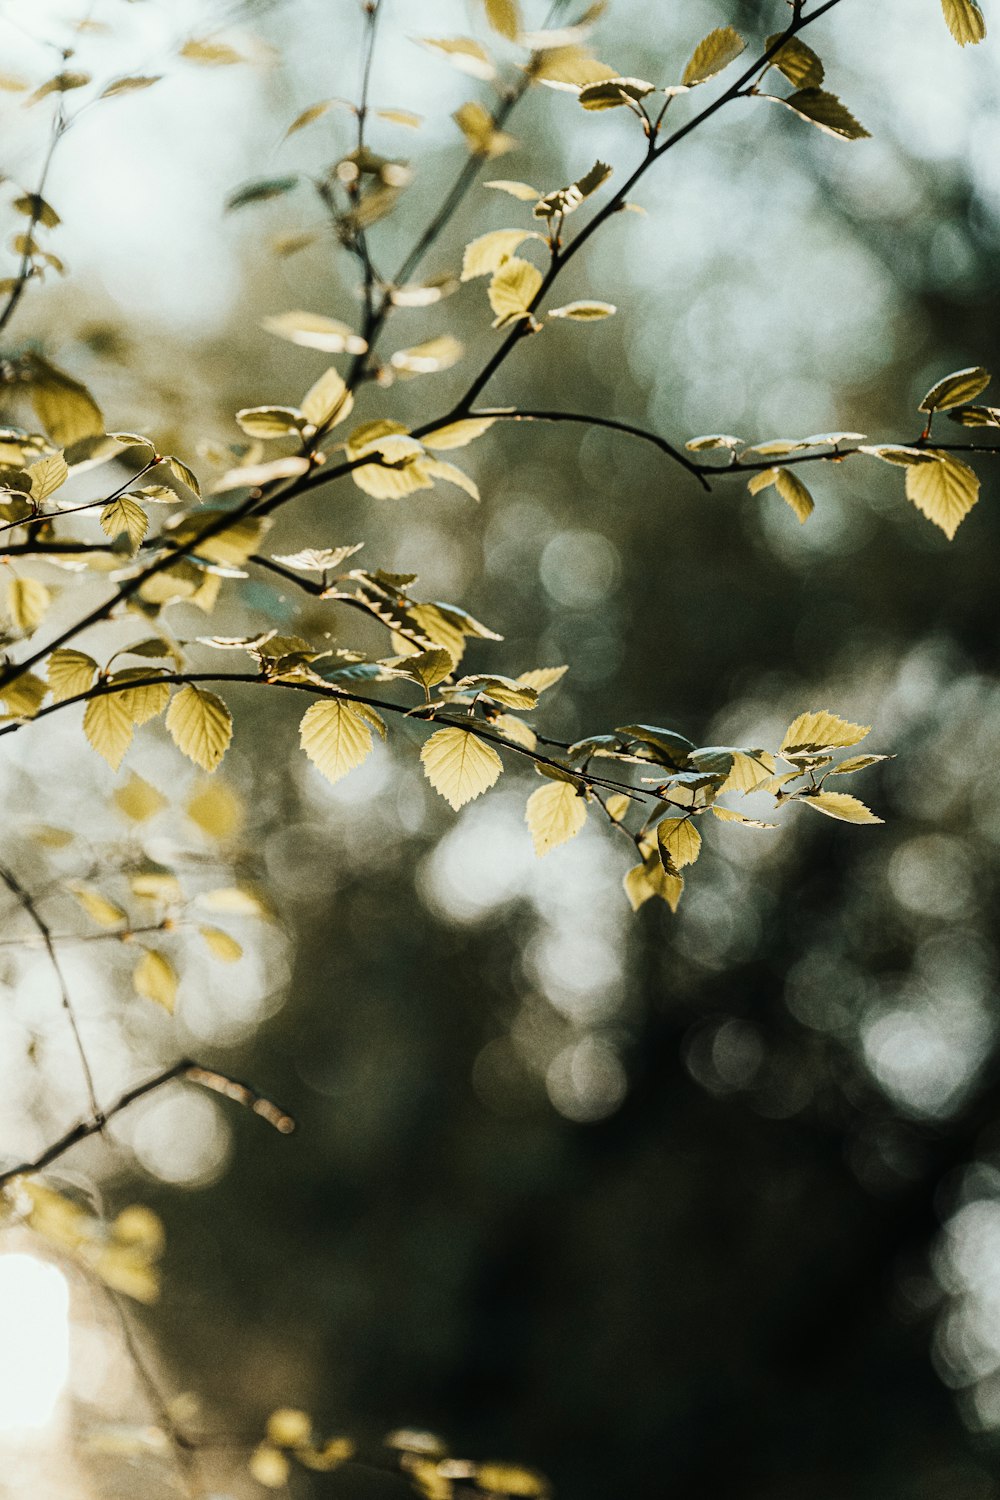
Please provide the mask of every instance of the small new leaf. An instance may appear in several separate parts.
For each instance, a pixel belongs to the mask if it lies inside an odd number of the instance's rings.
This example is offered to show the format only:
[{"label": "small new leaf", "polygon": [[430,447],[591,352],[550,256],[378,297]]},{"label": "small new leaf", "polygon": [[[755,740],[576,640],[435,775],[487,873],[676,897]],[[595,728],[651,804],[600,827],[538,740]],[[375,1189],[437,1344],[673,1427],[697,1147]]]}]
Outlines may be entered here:
[{"label": "small new leaf", "polygon": [[531,305],[542,287],[542,273],[531,263],[515,256],[506,262],[493,276],[488,291],[490,304],[496,316],[493,324],[493,328],[500,328],[530,316]]},{"label": "small new leaf", "polygon": [[514,256],[518,248],[525,240],[542,238],[537,232],[525,229],[499,229],[475,238],[465,247],[461,277],[463,282],[485,275],[491,275]]},{"label": "small new leaf", "polygon": [[110,502],[100,512],[100,523],[102,530],[112,539],[123,534],[127,537],[132,551],[137,550],[144,538],[148,528],[148,517],[140,504],[129,495],[123,495]]},{"label": "small new leaf", "polygon": [[456,810],[483,793],[497,781],[503,769],[501,760],[495,749],[472,733],[461,728],[449,726],[434,733],[421,748],[421,759],[425,774],[433,787]]},{"label": "small new leaf", "polygon": [[188,683],[176,693],[170,703],[166,719],[167,730],[182,753],[206,771],[213,772],[223,757],[232,737],[232,717],[224,702],[217,695]]}]

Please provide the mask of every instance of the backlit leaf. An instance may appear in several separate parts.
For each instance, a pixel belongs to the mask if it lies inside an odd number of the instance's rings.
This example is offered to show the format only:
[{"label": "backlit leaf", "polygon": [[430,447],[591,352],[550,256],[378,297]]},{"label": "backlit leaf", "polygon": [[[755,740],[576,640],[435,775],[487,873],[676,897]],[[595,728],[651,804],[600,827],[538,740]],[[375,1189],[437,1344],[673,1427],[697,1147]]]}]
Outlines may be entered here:
[{"label": "backlit leaf", "polygon": [[942,0],[942,8],[946,21],[953,36],[959,45],[976,44],[984,39],[986,32],[986,23],[977,0]]},{"label": "backlit leaf", "polygon": [[198,930],[213,956],[224,962],[231,963],[238,961],[243,956],[243,947],[225,931],[213,927],[201,926]]},{"label": "backlit leaf", "polygon": [[216,695],[192,684],[187,684],[176,693],[170,703],[166,719],[166,727],[175,743],[184,755],[208,772],[213,772],[221,760],[232,738],[232,717],[224,702]]},{"label": "backlit leaf", "polygon": [[131,742],[133,733],[133,721],[116,694],[104,693],[89,700],[84,713],[83,726],[86,737],[93,748],[106,760],[113,770],[118,769]]},{"label": "backlit leaf", "polygon": [[490,304],[496,316],[493,325],[495,329],[530,316],[530,306],[542,287],[542,274],[531,262],[515,257],[504,264],[493,274],[488,291]]},{"label": "backlit leaf", "polygon": [[109,98],[146,89],[161,81],[162,75],[134,75],[124,77],[114,80],[105,87],[99,96],[101,98]]},{"label": "backlit leaf", "polygon": [[575,836],[584,826],[587,816],[586,802],[571,783],[563,781],[553,781],[533,792],[528,800],[525,817],[533,842],[536,855],[542,856]]},{"label": "backlit leaf", "polygon": [[906,493],[911,502],[951,540],[961,522],[978,500],[980,485],[978,477],[971,468],[952,454],[930,450],[936,461],[907,467],[905,479]]},{"label": "backlit leaf", "polygon": [[52,652],[46,665],[46,674],[55,702],[60,702],[88,691],[92,685],[97,671],[97,664],[89,655],[73,649],[63,648]]},{"label": "backlit leaf", "polygon": [[869,810],[865,804],[848,794],[823,791],[802,796],[799,801],[832,818],[857,824],[880,824],[884,821]]},{"label": "backlit leaf", "polygon": [[221,778],[214,778],[199,787],[189,799],[185,809],[188,817],[209,837],[219,840],[228,840],[239,832],[244,820],[244,810],[242,801],[233,789]]},{"label": "backlit leaf", "polygon": [[483,186],[489,189],[501,191],[521,201],[537,201],[542,195],[537,189],[528,184],[519,181],[502,179],[484,182]]},{"label": "backlit leaf", "polygon": [[474,480],[462,470],[450,463],[439,459],[427,458],[421,463],[421,472],[435,478],[442,479],[460,488],[476,501],[480,501],[480,492]]},{"label": "backlit leaf", "polygon": [[665,817],[658,823],[656,831],[659,850],[666,855],[669,863],[666,873],[672,873],[696,861],[701,850],[702,843],[701,836],[692,819],[684,818]]},{"label": "backlit leaf", "polygon": [[302,415],[317,428],[331,427],[348,417],[353,407],[353,397],[347,390],[345,382],[336,369],[331,365],[310,388],[301,402]]},{"label": "backlit leaf", "polygon": [[516,40],[521,30],[520,10],[516,0],[484,0],[487,21],[497,33],[509,40]]},{"label": "backlit leaf", "polygon": [[232,211],[247,205],[265,201],[285,195],[294,189],[300,181],[299,174],[290,174],[285,176],[263,179],[259,179],[246,183],[228,196],[225,205],[227,211]]},{"label": "backlit leaf", "polygon": [[476,1484],[482,1490],[509,1497],[542,1497],[548,1493],[548,1484],[541,1475],[524,1468],[507,1464],[490,1463],[476,1465]]},{"label": "backlit leaf", "polygon": [[472,39],[461,37],[435,39],[437,38],[419,38],[421,45],[444,55],[455,68],[471,76],[489,82],[495,75],[495,67],[486,49]]},{"label": "backlit leaf", "polygon": [[392,367],[404,374],[424,374],[447,370],[462,357],[463,345],[451,335],[444,334],[407,349],[395,351],[390,358]]},{"label": "backlit leaf", "polygon": [[761,96],[783,104],[801,117],[810,121],[827,134],[844,139],[852,140],[868,138],[869,133],[855,118],[838,97],[820,88],[810,87],[801,89],[784,99],[768,95]]},{"label": "backlit leaf", "polygon": [[483,793],[497,781],[503,769],[501,759],[494,748],[466,730],[449,726],[434,733],[421,748],[421,759],[425,774],[433,787],[456,810]]},{"label": "backlit leaf", "polygon": [[265,406],[238,410],[235,415],[236,422],[247,435],[267,440],[279,438],[297,434],[301,429],[304,412],[288,407]]},{"label": "backlit leaf", "polygon": [[370,725],[352,704],[330,697],[314,703],[307,710],[300,723],[300,743],[307,756],[328,781],[335,783],[366,759],[373,747]]},{"label": "backlit leaf", "polygon": [[494,424],[495,417],[478,417],[460,420],[437,429],[423,436],[422,441],[428,449],[445,451],[464,447],[482,435]]},{"label": "backlit leaf", "polygon": [[513,257],[518,248],[526,239],[542,239],[538,232],[528,229],[501,229],[489,232],[473,240],[465,247],[461,277],[463,282],[485,275],[490,275]]},{"label": "backlit leaf", "polygon": [[[824,80],[824,65],[816,53],[797,37],[790,37],[771,60],[771,66],[778,68],[795,88],[820,87]],[[765,45],[768,50],[778,41],[779,33],[767,37]]]},{"label": "backlit leaf", "polygon": [[775,483],[776,490],[794,512],[800,523],[804,523],[814,510],[814,502],[810,492],[794,472],[786,468],[780,468]]},{"label": "backlit leaf", "polygon": [[123,495],[110,502],[100,512],[100,523],[102,530],[112,539],[123,534],[127,536],[132,551],[137,550],[144,538],[148,528],[148,518],[142,506],[129,495]]},{"label": "backlit leaf", "polygon": [[617,309],[613,304],[598,301],[578,300],[550,310],[547,315],[551,318],[562,318],[580,321],[591,321],[603,319],[616,313]]},{"label": "backlit leaf", "polygon": [[360,354],[367,350],[367,343],[346,324],[319,314],[297,310],[264,318],[260,324],[266,331],[300,346],[318,349],[330,353]]},{"label": "backlit leaf", "polygon": [[930,412],[940,409],[944,410],[970,402],[986,388],[992,378],[990,372],[982,367],[971,367],[953,373],[939,380],[924,397],[919,406],[919,411]]},{"label": "backlit leaf", "polygon": [[60,452],[45,457],[28,466],[27,473],[31,481],[31,491],[32,499],[39,503],[46,500],[66,482],[69,472],[64,456]]},{"label": "backlit leaf", "polygon": [[862,740],[870,731],[870,727],[849,722],[828,711],[810,711],[797,716],[784,735],[779,752],[786,756],[852,746]]},{"label": "backlit leaf", "polygon": [[179,56],[204,66],[224,66],[237,64],[245,61],[244,57],[234,48],[223,42],[205,38],[191,38],[179,50]]},{"label": "backlit leaf", "polygon": [[178,976],[171,962],[159,950],[149,949],[144,952],[133,972],[133,985],[137,994],[158,1004],[170,1014],[174,1012],[178,985]]},{"label": "backlit leaf", "polygon": [[725,68],[745,50],[747,44],[741,35],[730,26],[723,26],[712,31],[699,43],[685,68],[682,78],[683,84],[690,87],[706,82]]},{"label": "backlit leaf", "polygon": [[518,675],[517,682],[524,686],[532,688],[539,694],[558,683],[568,671],[568,666],[558,666],[532,669]]},{"label": "backlit leaf", "polygon": [[27,634],[33,632],[42,621],[52,601],[51,591],[43,584],[34,578],[10,578],[7,587],[7,606],[16,627]]},{"label": "backlit leaf", "polygon": [[116,805],[127,817],[136,822],[144,822],[151,818],[168,805],[167,799],[153,786],[142,777],[132,772],[124,786],[114,789],[113,798]]},{"label": "backlit leaf", "polygon": [[67,887],[89,917],[99,925],[108,929],[116,927],[127,922],[127,914],[122,908],[108,899],[96,888],[83,882],[73,881],[67,883]]},{"label": "backlit leaf", "polygon": [[636,102],[653,92],[654,85],[644,80],[631,77],[614,76],[599,82],[589,84],[580,90],[578,97],[583,108],[589,111],[597,111],[626,106],[631,102]]}]

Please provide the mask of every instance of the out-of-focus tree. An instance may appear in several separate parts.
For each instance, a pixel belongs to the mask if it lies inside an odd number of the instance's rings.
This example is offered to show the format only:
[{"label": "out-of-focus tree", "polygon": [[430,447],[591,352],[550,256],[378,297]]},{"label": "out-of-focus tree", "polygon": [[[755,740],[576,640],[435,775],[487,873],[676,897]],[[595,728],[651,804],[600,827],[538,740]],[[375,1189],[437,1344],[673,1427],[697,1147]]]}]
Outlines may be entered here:
[{"label": "out-of-focus tree", "polygon": [[[24,77],[3,75],[16,111],[48,128],[33,178],[5,181],[16,228],[1,298],[0,553],[9,568],[0,690],[18,821],[0,867],[16,926],[7,944],[19,1066],[12,1115],[34,1102],[0,1178],[12,1248],[49,1246],[86,1287],[92,1342],[126,1351],[129,1378],[108,1392],[82,1373],[94,1482],[116,1494],[123,1459],[163,1486],[340,1484],[342,1493],[543,1494],[536,1461],[570,1493],[588,1494],[590,1407],[615,1424],[601,1486],[617,1471],[632,1492],[784,1494],[776,1452],[801,1446],[807,1403],[784,1425],[769,1413],[814,1350],[838,1347],[892,1274],[900,1311],[917,1319],[939,1301],[923,1262],[943,1181],[955,1209],[937,1273],[955,1304],[939,1323],[939,1362],[978,1426],[992,1428],[1000,1338],[989,1329],[994,1208],[985,1189],[956,1185],[993,1121],[988,936],[975,922],[968,840],[974,769],[989,752],[997,692],[958,663],[982,627],[913,634],[913,607],[942,593],[929,523],[952,542],[981,493],[972,459],[997,452],[984,363],[955,370],[900,337],[895,389],[928,375],[907,428],[869,350],[836,427],[795,437],[691,436],[661,408],[705,409],[715,375],[677,356],[722,314],[736,343],[742,307],[684,247],[695,182],[656,187],[736,111],[798,162],[812,131],[825,213],[848,244],[865,192],[825,154],[868,139],[855,56],[871,43],[849,0],[737,7],[704,35],[650,43],[642,66],[601,5],[530,18],[511,0],[484,0],[469,34],[402,36],[387,0],[338,12],[358,49],[359,91],[288,110],[281,159],[228,193],[230,222],[250,221],[247,298],[271,304],[235,357],[220,343],[187,378],[185,337],[100,313],[66,336],[57,164],[93,118],[135,112],[179,80],[274,66],[267,30],[197,28],[142,67],[109,68],[118,23],[86,14],[54,44],[44,17]],[[173,1231],[164,1340],[196,1375],[201,1397],[170,1398],[119,1299],[153,1303],[165,1235],[153,1206],[107,1208],[62,1162],[86,1140],[95,1175],[207,1184],[223,1171],[231,1128],[211,1098],[228,1098],[287,1135],[303,1114],[305,1146],[249,1142],[216,1190],[226,1213],[196,1212]],[[816,230],[795,208],[748,308],[761,332],[842,359],[838,248],[806,275]],[[405,42],[431,67],[476,83],[451,114],[465,153],[450,179],[396,149],[422,116],[377,92],[379,52]],[[665,383],[644,412],[630,361],[639,336],[609,245],[640,224],[646,190],[659,191],[650,285],[676,271],[680,287],[662,336]],[[882,822],[840,779],[877,766],[898,818],[917,820],[928,764],[947,813],[885,854],[857,851],[853,831],[795,820],[799,807],[846,825]],[[648,1323],[627,1291],[715,1230],[740,1267],[729,1292],[717,1252]],[[226,1052],[270,1056],[259,1024],[279,1011],[267,1095],[233,1075]],[[792,691],[879,706],[876,752],[856,715],[785,704]],[[744,1307],[759,1295],[771,1350],[763,1395],[744,1391],[757,1343]],[[420,522],[457,492],[489,506],[487,527]],[[943,0],[944,19],[961,47],[986,35],[976,0]],[[455,1460],[416,1420],[485,1452],[502,1440],[517,1462]],[[786,519],[844,568],[832,582],[805,571]],[[339,1375],[326,1345],[338,1332],[376,1352]],[[872,1197],[863,1207],[825,1163],[834,1141]],[[747,1194],[704,1188],[748,1152]],[[527,1349],[560,1375],[536,1410]],[[324,1347],[302,1352],[310,1320],[303,1287],[314,1292]],[[781,1204],[807,1209],[813,1180],[823,1189],[786,1243]],[[633,1360],[646,1379],[606,1391],[606,1371]],[[432,822],[427,785],[460,813],[451,829]],[[83,1123],[66,1125],[71,1068],[84,1089]],[[546,1238],[566,1202],[558,1270],[546,1266]],[[463,1318],[475,1329],[459,1383],[453,1354]],[[710,1434],[716,1407],[750,1474]],[[530,794],[496,784],[518,766],[538,774]],[[726,1097],[753,1101],[753,1129],[727,1115]],[[891,226],[876,225],[867,253],[890,259]],[[718,179],[730,178],[739,137],[723,136]],[[665,1354],[672,1319],[688,1351],[680,1364]],[[319,1005],[321,973],[336,975],[337,1005]],[[922,514],[899,542],[898,499]],[[886,557],[916,550],[913,583]],[[845,28],[831,62],[822,32],[837,19]],[[707,506],[746,501],[736,524]],[[236,777],[216,776],[235,735]],[[818,1453],[846,1415],[821,1421]],[[177,783],[184,757],[204,776]],[[782,297],[801,285],[802,317]]]}]

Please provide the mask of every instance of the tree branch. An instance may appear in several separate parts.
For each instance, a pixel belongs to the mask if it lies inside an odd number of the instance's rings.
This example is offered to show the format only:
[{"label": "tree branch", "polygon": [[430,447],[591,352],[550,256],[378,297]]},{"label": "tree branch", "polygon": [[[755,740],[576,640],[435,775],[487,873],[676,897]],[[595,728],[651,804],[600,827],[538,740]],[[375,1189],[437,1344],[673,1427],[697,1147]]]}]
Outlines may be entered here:
[{"label": "tree branch", "polygon": [[0,1172],[0,1190],[17,1177],[37,1173],[84,1140],[100,1132],[108,1122],[135,1102],[176,1079],[182,1079],[218,1093],[258,1115],[282,1134],[289,1134],[296,1128],[293,1117],[247,1083],[212,1069],[208,1069],[190,1059],[182,1059],[143,1082],[125,1091],[104,1110],[96,1109],[92,1118],[79,1122],[41,1152],[36,1158]]}]

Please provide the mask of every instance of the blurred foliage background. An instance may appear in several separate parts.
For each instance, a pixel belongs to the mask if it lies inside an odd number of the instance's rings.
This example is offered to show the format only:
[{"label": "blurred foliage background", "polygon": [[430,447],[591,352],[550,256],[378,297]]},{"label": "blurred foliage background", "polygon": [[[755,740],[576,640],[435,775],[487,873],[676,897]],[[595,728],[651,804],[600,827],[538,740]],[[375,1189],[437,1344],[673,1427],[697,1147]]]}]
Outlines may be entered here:
[{"label": "blurred foliage background", "polygon": [[[678,912],[630,911],[619,886],[627,858],[596,826],[537,865],[523,823],[524,773],[455,817],[427,789],[405,735],[334,789],[303,762],[283,695],[245,695],[224,773],[247,807],[241,869],[266,884],[281,916],[221,978],[191,964],[174,1023],[127,1019],[127,1038],[150,1058],[186,1051],[254,1079],[300,1118],[290,1141],[178,1087],[115,1122],[116,1148],[79,1156],[114,1206],[140,1197],[168,1224],[164,1299],[144,1316],[171,1390],[197,1390],[217,1427],[255,1435],[271,1407],[305,1405],[325,1430],[377,1435],[398,1424],[439,1430],[457,1450],[535,1464],[565,1497],[984,1499],[1000,1492],[1000,1129],[996,909],[1000,838],[996,473],[982,461],[983,498],[951,545],[905,502],[897,471],[853,464],[814,470],[817,512],[802,529],[779,498],[721,480],[707,496],[651,448],[598,430],[506,425],[471,450],[483,505],[440,491],[393,506],[333,488],[281,515],[272,550],[365,541],[365,565],[419,572],[424,596],[455,599],[506,635],[503,647],[476,641],[473,671],[571,663],[539,725],[565,739],[636,721],[671,725],[701,743],[768,743],[800,709],[826,706],[874,727],[871,748],[897,754],[865,792],[887,827],[861,831],[799,813],[768,835],[718,827]],[[619,315],[595,327],[556,326],[518,350],[484,399],[612,414],[679,439],[714,430],[760,439],[842,427],[904,442],[919,432],[916,401],[947,370],[1000,360],[996,262],[1000,207],[996,48],[955,49],[933,1],[845,2],[810,34],[834,86],[874,136],[848,146],[750,101],[727,109],[643,182],[645,216],[618,215],[568,273],[563,294],[615,301]],[[12,333],[89,382],[116,427],[147,431],[195,462],[200,442],[236,441],[236,407],[297,400],[325,358],[269,339],[259,319],[295,306],[353,319],[356,269],[325,231],[297,255],[275,255],[274,240],[318,225],[306,193],[224,216],[225,195],[249,177],[326,164],[350,146],[350,118],[336,112],[282,146],[287,123],[316,98],[356,95],[361,28],[354,0],[230,6],[104,0],[88,13],[109,26],[73,42],[100,73],[167,72],[159,88],[94,109],[66,139],[50,179],[69,279],[30,290]],[[372,97],[426,116],[418,134],[378,124],[375,146],[413,159],[416,180],[374,241],[394,264],[451,182],[466,150],[449,112],[484,89],[414,44],[413,35],[483,32],[476,7],[457,0],[386,0]],[[670,83],[703,32],[728,20],[757,40],[783,24],[781,0],[695,0],[669,7],[614,0],[593,49],[622,72]],[[642,149],[625,110],[585,118],[569,96],[536,90],[510,121],[520,145],[487,173],[555,186],[604,158],[621,174]],[[54,721],[42,766],[26,734],[7,742],[3,795],[44,819],[135,838],[107,807],[116,777]],[[51,1089],[73,1061],[57,1042],[27,1058],[28,1006],[48,982],[39,965],[5,975],[4,1138],[40,1140],[68,1104]],[[394,416],[415,421],[447,408],[492,344],[480,283],[430,311],[397,313],[400,346],[447,329],[472,351],[456,369],[394,388]],[[109,1090],[128,1066],[106,952],[73,950],[71,973],[94,1043],[99,1083]],[[78,5],[7,0],[0,18],[12,68],[44,74],[43,42],[64,42]],[[512,219],[510,201],[476,187],[423,269],[456,272],[465,240]],[[41,121],[5,102],[5,172],[30,181],[42,150]],[[203,70],[170,60],[178,38],[218,28],[250,61]],[[246,592],[263,629],[291,618],[279,580]],[[388,1496],[390,1484],[347,1469],[309,1492]],[[177,761],[153,739],[134,767],[173,794]],[[131,1494],[128,1477],[89,1462],[79,1494]],[[318,602],[306,622],[317,634],[342,627]],[[230,631],[225,595],[210,629]]]}]

